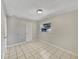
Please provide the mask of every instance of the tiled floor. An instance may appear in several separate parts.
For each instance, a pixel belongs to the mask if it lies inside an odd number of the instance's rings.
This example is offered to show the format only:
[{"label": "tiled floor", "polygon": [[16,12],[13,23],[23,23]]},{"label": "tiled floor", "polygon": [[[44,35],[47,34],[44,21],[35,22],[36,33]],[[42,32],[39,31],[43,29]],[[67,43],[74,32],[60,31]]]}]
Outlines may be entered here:
[{"label": "tiled floor", "polygon": [[30,42],[28,43],[22,43],[22,44],[11,47],[7,48],[6,52],[5,59],[77,59],[77,57],[69,54],[63,51],[62,51],[59,49],[51,46],[42,42]]}]

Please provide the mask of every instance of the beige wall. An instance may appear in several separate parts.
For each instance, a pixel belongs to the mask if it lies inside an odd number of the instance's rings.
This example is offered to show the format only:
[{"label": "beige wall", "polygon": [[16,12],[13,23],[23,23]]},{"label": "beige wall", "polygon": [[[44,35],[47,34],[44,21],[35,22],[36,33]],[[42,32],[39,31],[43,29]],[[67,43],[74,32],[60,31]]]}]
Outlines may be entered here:
[{"label": "beige wall", "polygon": [[77,54],[77,40],[78,42],[77,37],[77,24],[78,18],[77,20],[78,14],[77,16],[77,11],[73,11],[73,12],[66,13],[64,14],[49,18],[45,20],[39,21],[39,25],[43,23],[44,22],[50,21],[52,24],[52,31],[50,32],[45,33],[43,32],[39,32],[39,39],[42,40],[47,41],[57,46],[65,49],[75,54]]},{"label": "beige wall", "polygon": [[8,31],[8,41],[7,39],[8,45],[10,45],[22,42],[26,41],[26,35],[28,35],[28,33],[26,33],[26,24],[31,23],[32,23],[32,31],[33,29],[32,34],[33,32],[32,36],[34,36],[32,38],[34,39],[36,35],[36,22],[32,21],[28,21],[27,19],[21,18],[14,16],[8,16],[7,23],[8,21],[7,25],[8,23],[8,29],[7,27]]}]

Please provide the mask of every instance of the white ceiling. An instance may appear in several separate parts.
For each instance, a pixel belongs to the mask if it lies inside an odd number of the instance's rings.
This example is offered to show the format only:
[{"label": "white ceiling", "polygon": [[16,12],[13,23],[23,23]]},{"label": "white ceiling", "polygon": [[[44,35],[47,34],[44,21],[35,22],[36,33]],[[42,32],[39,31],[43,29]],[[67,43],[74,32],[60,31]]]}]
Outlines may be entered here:
[{"label": "white ceiling", "polygon": [[[58,14],[64,12],[71,11],[77,9],[77,0],[3,0],[5,1],[6,11],[7,9],[7,14],[10,16],[15,16],[25,18],[32,20],[39,20],[43,18],[45,18],[50,15],[52,15],[52,16],[56,14]],[[41,14],[37,14],[36,11],[38,9],[43,9],[43,13]]]}]

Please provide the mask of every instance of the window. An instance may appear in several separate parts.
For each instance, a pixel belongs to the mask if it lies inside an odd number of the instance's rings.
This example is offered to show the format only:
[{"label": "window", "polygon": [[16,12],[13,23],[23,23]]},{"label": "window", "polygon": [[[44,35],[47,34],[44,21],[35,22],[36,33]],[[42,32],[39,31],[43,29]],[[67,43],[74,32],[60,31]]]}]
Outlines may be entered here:
[{"label": "window", "polygon": [[42,23],[41,30],[43,32],[47,32],[51,31],[51,23],[44,23],[43,25]]}]

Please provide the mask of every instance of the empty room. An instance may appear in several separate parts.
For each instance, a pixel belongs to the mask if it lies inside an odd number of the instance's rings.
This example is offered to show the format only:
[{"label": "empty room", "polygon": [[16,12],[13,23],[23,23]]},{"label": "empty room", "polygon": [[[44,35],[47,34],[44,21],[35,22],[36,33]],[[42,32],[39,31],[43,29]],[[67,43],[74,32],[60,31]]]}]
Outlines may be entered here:
[{"label": "empty room", "polygon": [[76,0],[2,0],[1,5],[1,59],[78,59],[78,36],[77,31],[78,33],[77,25],[78,27],[78,1]]}]

